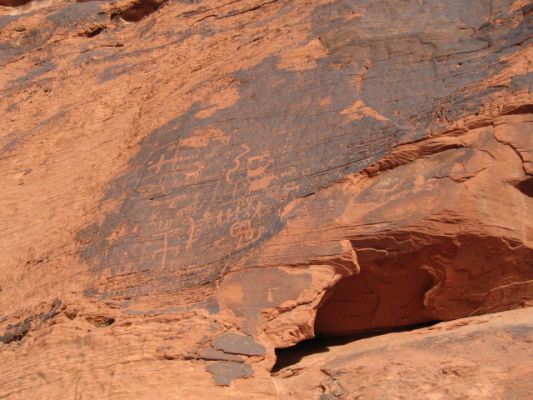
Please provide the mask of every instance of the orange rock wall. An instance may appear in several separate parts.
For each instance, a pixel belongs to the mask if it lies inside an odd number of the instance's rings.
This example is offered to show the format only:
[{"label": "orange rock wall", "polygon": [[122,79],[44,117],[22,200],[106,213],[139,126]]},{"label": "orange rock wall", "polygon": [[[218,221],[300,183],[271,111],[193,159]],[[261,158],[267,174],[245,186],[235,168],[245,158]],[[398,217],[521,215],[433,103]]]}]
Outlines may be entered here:
[{"label": "orange rock wall", "polygon": [[[346,347],[356,361],[294,365],[273,375],[277,351],[311,338],[373,333],[417,324],[451,320],[530,306],[533,296],[533,115],[531,89],[532,7],[527,1],[271,0],[212,0],[22,1],[0,0],[0,398],[60,399],[335,398],[375,397],[386,392],[343,383],[336,366],[354,375],[364,361],[356,360],[359,348]],[[517,390],[496,392],[517,400],[527,394],[525,364],[512,371],[505,359],[498,367],[506,382],[519,375]],[[407,398],[426,398],[440,375],[413,376],[413,389]],[[420,355],[413,364],[417,369],[444,359],[439,355]],[[494,391],[480,388],[456,398],[493,398]],[[514,335],[503,329],[493,345],[512,346]],[[335,372],[325,384],[314,376],[322,367]],[[363,378],[387,385],[378,367]],[[470,369],[465,379],[477,382],[483,369]],[[470,344],[466,341],[439,350],[459,352]],[[450,393],[458,397],[462,387],[452,378]],[[447,387],[435,384],[436,395],[448,396]],[[531,323],[518,328],[527,341]],[[388,352],[377,350],[384,369]],[[527,352],[522,341],[512,352]],[[531,315],[528,308],[510,315]],[[401,368],[393,380],[403,380]]]}]

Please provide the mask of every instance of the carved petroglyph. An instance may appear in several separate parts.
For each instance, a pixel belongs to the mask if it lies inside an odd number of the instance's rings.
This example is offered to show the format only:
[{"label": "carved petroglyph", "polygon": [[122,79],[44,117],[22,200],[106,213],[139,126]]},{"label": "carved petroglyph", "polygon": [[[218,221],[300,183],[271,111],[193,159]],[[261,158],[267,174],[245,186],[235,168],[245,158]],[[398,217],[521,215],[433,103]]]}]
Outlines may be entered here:
[{"label": "carved petroglyph", "polygon": [[195,168],[190,171],[184,172],[185,182],[186,184],[190,184],[197,183],[200,179],[201,172],[205,169],[205,165],[204,164],[199,162],[195,162],[193,167]]},{"label": "carved petroglyph", "polygon": [[201,129],[196,131],[193,136],[180,140],[180,146],[183,147],[200,148],[204,148],[208,146],[211,141],[217,141],[225,146],[229,145],[230,138],[221,130],[217,128],[208,128],[206,129]]},{"label": "carved petroglyph", "polygon": [[298,183],[293,181],[294,182],[289,182],[284,185],[283,188],[284,195],[286,199],[291,200],[297,197],[298,194],[302,186]]},{"label": "carved petroglyph", "polygon": [[258,155],[247,158],[247,176],[249,177],[256,178],[264,174],[267,169],[273,162],[272,158],[269,151],[267,151]]},{"label": "carved petroglyph", "polygon": [[250,191],[253,192],[260,191],[269,187],[272,182],[277,180],[278,178],[277,176],[273,175],[269,175],[264,177],[263,177],[253,180],[250,181]]},{"label": "carved petroglyph", "polygon": [[360,100],[356,100],[350,107],[343,110],[341,114],[347,116],[353,120],[359,120],[365,117],[369,117],[373,118],[377,120],[384,121],[388,119],[382,115],[371,107],[366,106],[364,102]]},{"label": "carved petroglyph", "polygon": [[253,226],[251,220],[246,220],[244,221],[237,222],[231,226],[230,231],[231,236],[237,239],[238,243],[237,245],[237,249],[241,249],[246,246],[258,240],[261,234],[265,232],[265,227],[257,227]]},{"label": "carved petroglyph", "polygon": [[229,169],[226,174],[226,181],[229,183],[233,183],[232,175],[238,170],[241,165],[241,158],[243,157],[250,152],[250,148],[249,146],[245,144],[241,144],[241,146],[243,150],[239,155],[234,158],[233,163],[234,164],[233,168]]}]

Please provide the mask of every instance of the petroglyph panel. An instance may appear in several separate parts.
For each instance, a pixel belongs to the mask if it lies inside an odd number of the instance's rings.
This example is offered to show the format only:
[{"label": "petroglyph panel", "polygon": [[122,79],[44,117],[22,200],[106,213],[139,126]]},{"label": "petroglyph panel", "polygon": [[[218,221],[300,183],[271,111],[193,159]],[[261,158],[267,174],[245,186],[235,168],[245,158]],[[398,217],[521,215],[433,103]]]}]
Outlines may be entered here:
[{"label": "petroglyph panel", "polygon": [[[498,60],[498,52],[484,50],[483,38],[501,35],[497,28],[490,27],[470,40],[471,53],[457,53],[455,49],[463,46],[467,36],[451,25],[438,37],[420,38],[417,25],[410,24],[405,35],[387,41],[364,34],[373,31],[368,21],[386,18],[394,24],[401,24],[373,3],[364,9],[367,18],[358,24],[340,17],[342,4],[337,3],[317,7],[310,36],[317,36],[324,49],[307,68],[284,68],[279,56],[269,56],[253,68],[236,71],[231,79],[233,96],[227,107],[203,113],[199,103],[150,134],[143,142],[126,172],[110,186],[105,199],[120,204],[100,225],[87,228],[92,234],[81,256],[94,265],[96,274],[138,274],[136,284],[122,291],[121,295],[149,293],[154,289],[173,292],[212,284],[247,252],[285,227],[279,212],[292,200],[309,195],[349,175],[362,170],[388,153],[396,145],[425,137],[447,117],[433,111],[440,107],[448,109],[448,115],[470,112],[481,104],[480,96],[490,96],[490,90],[472,99],[455,91],[486,76],[482,66]],[[519,26],[496,44],[502,48],[524,38],[525,32]],[[467,24],[451,3],[441,12],[449,19]],[[454,78],[458,71],[448,66],[452,62],[480,73],[463,75],[462,81]],[[412,18],[426,24],[425,13],[413,10]],[[400,50],[391,59],[389,47],[397,43]],[[114,289],[105,287],[99,292],[104,295],[116,295]],[[421,70],[401,66],[412,64],[414,59]],[[118,226],[123,228],[120,237],[113,237]],[[406,84],[421,80],[421,85]],[[217,103],[206,98],[205,104]],[[502,62],[494,71],[505,67]]]},{"label": "petroglyph panel", "polygon": [[[383,143],[395,144],[402,136],[395,126],[386,121],[369,117],[358,120],[356,124],[340,112],[355,102],[355,92],[346,89],[351,83],[345,71],[329,68],[325,63],[319,70],[303,71],[285,71],[276,69],[277,59],[270,58],[253,70],[235,73],[240,82],[240,100],[232,107],[216,112],[212,117],[198,119],[194,108],[147,137],[127,173],[118,179],[106,195],[110,200],[125,196],[118,210],[98,228],[98,240],[90,244],[85,256],[100,254],[95,261],[97,271],[109,270],[113,274],[152,272],[150,279],[162,279],[169,290],[174,290],[211,283],[245,251],[284,227],[279,214],[281,208],[293,199],[310,193],[368,165],[386,151]],[[126,226],[125,233],[111,243],[108,237],[117,224]],[[326,109],[320,102],[326,87],[334,100]],[[383,139],[378,141],[374,138],[378,135]],[[148,284],[141,290],[150,290]]]}]

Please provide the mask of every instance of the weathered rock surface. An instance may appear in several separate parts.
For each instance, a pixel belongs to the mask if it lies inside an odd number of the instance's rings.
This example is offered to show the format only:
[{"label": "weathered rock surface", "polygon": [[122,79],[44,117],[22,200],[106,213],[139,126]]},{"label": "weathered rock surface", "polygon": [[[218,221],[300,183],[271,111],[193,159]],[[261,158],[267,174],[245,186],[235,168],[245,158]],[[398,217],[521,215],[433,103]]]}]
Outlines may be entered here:
[{"label": "weathered rock surface", "polygon": [[[533,198],[532,4],[521,0],[440,1],[430,0],[211,1],[207,0],[30,1],[0,0],[0,398],[37,399],[356,398],[528,398],[530,374],[533,284]],[[414,331],[361,340],[311,356],[275,372],[276,349],[290,347],[308,338],[375,334],[389,329],[470,317]]]},{"label": "weathered rock surface", "polygon": [[288,359],[282,352],[280,357],[283,361],[299,363],[286,366],[274,374],[281,399],[306,398],[335,399],[340,398],[359,399],[527,399],[533,397],[533,384],[531,380],[532,334],[532,314],[528,309],[455,320],[408,332],[393,333],[346,343],[331,341],[324,343],[303,343],[292,351]]}]

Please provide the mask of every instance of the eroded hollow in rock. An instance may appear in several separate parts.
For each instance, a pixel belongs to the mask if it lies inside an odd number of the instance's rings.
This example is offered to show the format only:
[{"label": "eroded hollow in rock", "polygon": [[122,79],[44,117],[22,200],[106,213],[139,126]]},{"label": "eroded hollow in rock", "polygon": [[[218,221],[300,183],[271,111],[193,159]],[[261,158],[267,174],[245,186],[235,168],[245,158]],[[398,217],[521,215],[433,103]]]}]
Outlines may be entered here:
[{"label": "eroded hollow in rock", "polygon": [[326,296],[318,310],[315,322],[315,334],[321,336],[342,336],[377,330],[418,324],[431,321],[432,317],[428,314],[424,306],[424,297],[434,284],[432,276],[423,269],[403,271],[382,271],[364,270],[358,275],[345,278],[335,285]]},{"label": "eroded hollow in rock", "polygon": [[279,371],[285,368],[298,363],[303,358],[309,355],[328,352],[330,347],[341,346],[359,340],[395,332],[401,332],[415,330],[433,325],[441,321],[430,321],[425,323],[396,328],[375,330],[375,331],[344,336],[333,337],[329,337],[321,335],[314,338],[303,341],[293,346],[285,348],[279,348],[275,350],[276,356],[276,362],[270,373],[275,374]]},{"label": "eroded hollow in rock", "polygon": [[[272,369],[273,373],[297,362],[306,355],[328,351],[329,347],[395,331],[410,330],[440,322],[483,313],[502,311],[517,303],[529,301],[531,290],[527,280],[522,279],[532,275],[531,262],[533,255],[530,249],[518,240],[474,233],[464,233],[445,235],[436,235],[423,231],[407,231],[397,231],[349,239],[361,269],[358,274],[345,277],[327,290],[316,310],[314,328],[314,338],[284,349],[276,349],[277,363]],[[520,190],[527,193],[530,183],[526,180]]]},{"label": "eroded hollow in rock", "polygon": [[[409,251],[404,253],[387,250],[385,246],[369,241],[363,244],[360,240],[357,244],[361,270],[359,274],[342,279],[326,293],[317,311],[315,322],[315,336],[341,336],[365,333],[386,329],[391,329],[434,321],[434,318],[428,310],[426,296],[437,283],[438,278],[431,266],[428,252],[423,250],[416,253]],[[441,252],[452,249],[441,248]],[[403,239],[393,238],[394,241]]]},{"label": "eroded hollow in rock", "polygon": [[516,187],[524,194],[529,197],[533,197],[533,176],[529,178],[524,180],[517,184]]},{"label": "eroded hollow in rock", "polygon": [[[467,316],[505,310],[508,304],[528,300],[528,287],[523,278],[531,275],[531,250],[520,241],[515,239],[465,233],[457,235],[433,235],[423,232],[406,232],[390,232],[379,236],[352,239],[351,243],[357,254],[361,270],[359,274],[342,279],[326,293],[318,307],[315,322],[315,335],[336,336],[348,335],[380,329],[399,327],[439,320],[449,320]],[[526,180],[521,190],[528,194],[531,183]],[[514,291],[505,290],[511,284]]]},{"label": "eroded hollow in rock", "polygon": [[11,7],[18,7],[29,3],[33,0],[0,0],[0,6]]},{"label": "eroded hollow in rock", "polygon": [[120,16],[124,20],[130,22],[136,22],[153,13],[167,1],[163,0],[137,0],[131,3],[130,3],[128,7],[114,14]]},{"label": "eroded hollow in rock", "polygon": [[[296,362],[308,354],[328,351],[328,347],[390,332],[409,330],[447,320],[506,309],[506,303],[515,304],[523,299],[528,300],[530,291],[525,283],[521,289],[520,277],[531,275],[531,251],[518,241],[497,237],[476,234],[434,235],[423,232],[396,231],[370,237],[354,238],[350,240],[361,268],[358,274],[345,277],[327,290],[316,310],[314,329],[314,338],[288,348],[276,350],[277,361],[272,373]],[[514,286],[512,292],[505,290],[510,284]]]},{"label": "eroded hollow in rock", "polygon": [[98,35],[103,32],[106,28],[105,26],[98,26],[96,27],[92,27],[81,33],[80,36],[86,37],[88,38],[92,38]]}]

